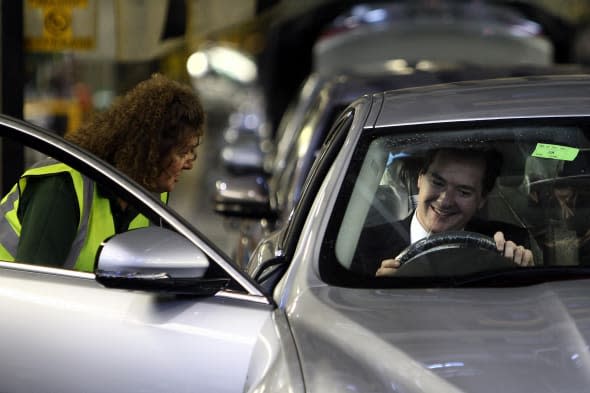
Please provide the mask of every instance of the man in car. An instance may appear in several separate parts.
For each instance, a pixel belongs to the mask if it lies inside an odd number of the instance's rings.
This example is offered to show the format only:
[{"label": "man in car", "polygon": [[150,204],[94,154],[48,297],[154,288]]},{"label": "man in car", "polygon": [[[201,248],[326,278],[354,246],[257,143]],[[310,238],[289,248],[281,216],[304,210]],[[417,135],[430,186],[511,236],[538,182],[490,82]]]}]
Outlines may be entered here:
[{"label": "man in car", "polygon": [[417,206],[414,212],[405,219],[386,228],[382,226],[363,233],[359,243],[367,242],[357,253],[357,257],[363,262],[365,272],[372,272],[378,276],[390,276],[396,273],[401,263],[395,257],[409,245],[432,234],[448,231],[464,230],[483,234],[491,237],[495,240],[497,249],[504,256],[520,266],[534,266],[533,256],[529,244],[529,238],[526,230],[506,223],[482,220],[475,217],[476,212],[485,204],[488,193],[492,190],[502,164],[501,155],[493,150],[455,149],[445,148],[429,152],[418,176],[417,185],[419,190]]}]

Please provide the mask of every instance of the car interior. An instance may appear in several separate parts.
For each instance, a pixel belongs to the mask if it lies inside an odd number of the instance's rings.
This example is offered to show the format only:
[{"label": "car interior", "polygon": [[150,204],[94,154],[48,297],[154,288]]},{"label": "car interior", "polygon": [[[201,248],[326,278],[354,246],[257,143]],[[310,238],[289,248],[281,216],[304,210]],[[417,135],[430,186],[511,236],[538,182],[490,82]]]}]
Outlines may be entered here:
[{"label": "car interior", "polygon": [[416,207],[417,181],[425,151],[443,147],[473,148],[485,146],[499,151],[503,161],[501,172],[483,207],[477,213],[478,218],[511,224],[527,231],[536,266],[558,266],[587,265],[590,261],[590,223],[585,222],[590,215],[590,178],[588,171],[590,160],[590,144],[587,131],[578,126],[541,124],[537,126],[523,124],[519,126],[491,126],[486,129],[465,128],[461,130],[434,130],[419,137],[414,134],[391,134],[374,139],[365,147],[364,158],[356,168],[354,164],[348,170],[357,173],[351,191],[342,192],[337,203],[344,210],[339,219],[334,217],[327,236],[335,236],[333,256],[344,269],[355,271],[355,254],[364,230],[386,223],[392,224],[410,215]]}]

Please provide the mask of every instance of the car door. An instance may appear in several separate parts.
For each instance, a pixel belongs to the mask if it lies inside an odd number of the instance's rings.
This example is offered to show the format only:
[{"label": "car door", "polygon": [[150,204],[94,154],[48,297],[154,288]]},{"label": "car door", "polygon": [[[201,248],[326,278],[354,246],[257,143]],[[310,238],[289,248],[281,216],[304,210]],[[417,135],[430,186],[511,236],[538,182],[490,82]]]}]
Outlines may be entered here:
[{"label": "car door", "polygon": [[[155,225],[145,232],[128,233],[130,238],[115,237],[105,242],[97,265],[109,271],[89,273],[23,263],[0,261],[0,387],[1,392],[195,392],[234,392],[243,390],[253,348],[263,325],[270,320],[274,307],[251,280],[238,270],[206,239],[172,210],[164,206],[154,197],[108,165],[47,131],[8,117],[0,116],[0,135],[3,143],[21,143],[36,150],[25,150],[30,161],[48,155],[71,166],[115,192],[148,216]],[[143,257],[151,263],[155,273],[117,275],[118,264],[123,271]],[[173,280],[166,270],[177,264],[180,272],[191,273],[198,262],[207,268],[202,278],[180,276]],[[120,260],[107,254],[122,244],[133,252]],[[150,233],[161,242],[140,250]],[[179,246],[188,256],[189,262],[180,261]],[[193,254],[195,266],[190,265]]]}]

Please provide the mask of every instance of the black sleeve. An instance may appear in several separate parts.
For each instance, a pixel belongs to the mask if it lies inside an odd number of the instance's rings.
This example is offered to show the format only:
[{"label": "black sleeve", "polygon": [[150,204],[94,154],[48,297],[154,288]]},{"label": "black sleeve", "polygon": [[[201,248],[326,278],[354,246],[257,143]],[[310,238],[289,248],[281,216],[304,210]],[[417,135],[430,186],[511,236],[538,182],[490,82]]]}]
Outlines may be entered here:
[{"label": "black sleeve", "polygon": [[528,232],[526,228],[518,227],[512,224],[504,222],[491,220],[484,220],[477,218],[473,218],[466,227],[466,230],[480,233],[493,238],[494,234],[499,231],[503,233],[506,241],[511,241],[526,248],[531,248],[531,240]]},{"label": "black sleeve", "polygon": [[76,234],[80,215],[77,199],[71,178],[67,173],[49,176],[29,178],[27,185],[19,201],[18,216],[22,224],[21,234],[16,257],[17,261],[25,263],[54,266],[62,266],[66,259]]},{"label": "black sleeve", "polygon": [[361,233],[351,265],[351,270],[356,273],[370,277],[374,277],[381,264],[384,259],[394,258],[410,244],[409,223],[408,219],[393,223],[387,223],[365,228]]}]

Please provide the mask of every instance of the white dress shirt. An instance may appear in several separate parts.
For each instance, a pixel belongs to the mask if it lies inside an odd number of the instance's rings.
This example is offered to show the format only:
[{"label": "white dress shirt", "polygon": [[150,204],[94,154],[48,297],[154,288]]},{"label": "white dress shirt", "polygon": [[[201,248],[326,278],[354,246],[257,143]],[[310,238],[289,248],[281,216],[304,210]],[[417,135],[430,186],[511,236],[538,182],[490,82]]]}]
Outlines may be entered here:
[{"label": "white dress shirt", "polygon": [[427,230],[422,226],[417,217],[416,212],[414,212],[414,213],[411,220],[410,233],[410,240],[411,244],[416,242],[422,239],[427,237],[429,234]]}]

